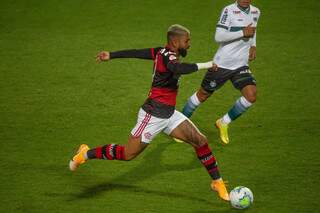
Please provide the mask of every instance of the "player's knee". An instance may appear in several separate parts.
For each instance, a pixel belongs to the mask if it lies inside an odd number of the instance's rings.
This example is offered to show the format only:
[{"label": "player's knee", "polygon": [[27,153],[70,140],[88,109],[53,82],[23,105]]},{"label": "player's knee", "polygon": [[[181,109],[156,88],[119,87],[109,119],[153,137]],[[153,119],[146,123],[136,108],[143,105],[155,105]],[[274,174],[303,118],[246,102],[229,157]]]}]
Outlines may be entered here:
[{"label": "player's knee", "polygon": [[201,103],[205,101],[209,98],[211,94],[203,90],[199,90],[197,93],[197,96],[199,100]]},{"label": "player's knee", "polygon": [[253,104],[254,103],[256,102],[256,92],[249,92],[251,93],[247,94],[245,98],[248,99],[246,100]]},{"label": "player's knee", "polygon": [[136,150],[126,150],[125,155],[125,159],[126,161],[130,161],[136,158],[140,153],[140,151]]},{"label": "player's knee", "polygon": [[140,153],[127,153],[126,156],[125,160],[128,161],[130,161],[136,158],[139,154]]},{"label": "player's knee", "polygon": [[195,144],[195,148],[198,148],[208,143],[208,139],[204,135],[200,134],[198,138],[196,143]]}]

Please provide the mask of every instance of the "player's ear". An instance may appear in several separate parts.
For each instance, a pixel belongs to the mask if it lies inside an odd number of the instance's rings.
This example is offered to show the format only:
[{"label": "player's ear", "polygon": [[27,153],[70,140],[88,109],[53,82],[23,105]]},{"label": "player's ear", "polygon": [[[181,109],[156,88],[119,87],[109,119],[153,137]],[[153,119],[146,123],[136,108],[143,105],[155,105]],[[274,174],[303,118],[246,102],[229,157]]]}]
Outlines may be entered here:
[{"label": "player's ear", "polygon": [[176,36],[172,38],[172,43],[175,48],[179,48],[179,46],[180,40],[178,36]]}]

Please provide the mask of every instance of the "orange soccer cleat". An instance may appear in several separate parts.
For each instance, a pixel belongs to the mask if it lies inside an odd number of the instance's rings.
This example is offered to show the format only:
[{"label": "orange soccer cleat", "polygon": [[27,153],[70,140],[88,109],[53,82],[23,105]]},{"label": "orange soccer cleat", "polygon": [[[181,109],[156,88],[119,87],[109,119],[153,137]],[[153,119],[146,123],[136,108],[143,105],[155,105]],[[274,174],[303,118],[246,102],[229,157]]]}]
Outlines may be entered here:
[{"label": "orange soccer cleat", "polygon": [[226,200],[224,201],[228,201],[230,200],[228,191],[227,190],[224,182],[221,178],[217,180],[213,180],[211,184],[211,186],[212,190],[216,191],[221,199]]},{"label": "orange soccer cleat", "polygon": [[71,171],[75,171],[80,165],[86,162],[86,160],[84,156],[84,155],[90,148],[85,144],[81,144],[77,152],[69,163],[69,167]]}]

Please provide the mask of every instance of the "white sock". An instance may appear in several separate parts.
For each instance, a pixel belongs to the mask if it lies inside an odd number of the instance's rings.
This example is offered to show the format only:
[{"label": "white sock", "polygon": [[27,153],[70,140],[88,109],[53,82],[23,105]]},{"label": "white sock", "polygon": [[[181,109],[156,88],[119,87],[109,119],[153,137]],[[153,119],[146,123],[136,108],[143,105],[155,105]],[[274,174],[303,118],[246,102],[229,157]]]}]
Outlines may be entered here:
[{"label": "white sock", "polygon": [[247,100],[244,96],[241,96],[239,100],[240,100],[240,102],[244,107],[248,108],[253,105],[252,104],[252,103]]},{"label": "white sock", "polygon": [[197,92],[195,92],[190,98],[190,99],[193,105],[194,104],[195,106],[199,106],[201,103],[198,98],[197,96]]},{"label": "white sock", "polygon": [[85,152],[83,156],[84,156],[85,160],[88,160],[87,152]]},{"label": "white sock", "polygon": [[221,121],[222,123],[227,125],[231,122],[231,118],[229,116],[227,112],[221,119]]}]

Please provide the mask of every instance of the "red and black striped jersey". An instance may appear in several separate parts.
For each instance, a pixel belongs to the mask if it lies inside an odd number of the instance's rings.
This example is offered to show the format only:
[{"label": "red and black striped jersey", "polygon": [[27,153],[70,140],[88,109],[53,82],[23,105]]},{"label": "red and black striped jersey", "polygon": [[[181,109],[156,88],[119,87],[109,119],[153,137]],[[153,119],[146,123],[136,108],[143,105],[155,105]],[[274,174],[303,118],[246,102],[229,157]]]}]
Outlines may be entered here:
[{"label": "red and black striped jersey", "polygon": [[154,61],[153,72],[153,76],[152,85],[147,99],[142,107],[146,112],[156,117],[163,118],[169,118],[174,112],[176,103],[176,99],[178,91],[178,85],[179,79],[182,74],[186,74],[194,72],[198,70],[197,64],[181,63],[180,64],[179,59],[175,52],[171,51],[167,46],[163,48],[161,47],[137,50],[127,50],[115,52],[111,52],[110,57],[111,59],[116,58],[134,58],[151,59]]}]

